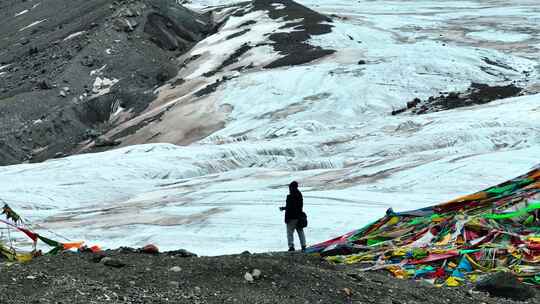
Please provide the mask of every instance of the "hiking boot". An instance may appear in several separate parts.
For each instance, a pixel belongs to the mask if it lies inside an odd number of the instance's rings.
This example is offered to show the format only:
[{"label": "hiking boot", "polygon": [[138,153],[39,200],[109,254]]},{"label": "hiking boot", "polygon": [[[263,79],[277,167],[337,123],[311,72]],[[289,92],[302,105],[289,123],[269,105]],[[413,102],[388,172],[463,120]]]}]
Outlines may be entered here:
[{"label": "hiking boot", "polygon": [[289,247],[288,251],[291,252],[295,251],[295,248],[293,247]]},{"label": "hiking boot", "polygon": [[306,251],[306,246],[302,246],[301,251],[304,252]]}]

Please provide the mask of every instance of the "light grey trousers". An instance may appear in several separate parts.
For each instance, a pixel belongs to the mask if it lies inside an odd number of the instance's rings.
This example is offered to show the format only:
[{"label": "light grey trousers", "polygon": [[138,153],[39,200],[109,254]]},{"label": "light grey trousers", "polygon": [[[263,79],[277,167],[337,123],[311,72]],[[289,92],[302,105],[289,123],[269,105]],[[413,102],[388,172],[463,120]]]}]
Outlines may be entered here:
[{"label": "light grey trousers", "polygon": [[290,220],[286,225],[287,229],[287,236],[288,246],[290,247],[294,247],[294,232],[296,229],[299,238],[301,246],[304,247],[306,246],[306,242],[305,235],[303,229],[304,228],[298,228],[297,225],[298,221],[299,220],[295,219],[294,220]]}]

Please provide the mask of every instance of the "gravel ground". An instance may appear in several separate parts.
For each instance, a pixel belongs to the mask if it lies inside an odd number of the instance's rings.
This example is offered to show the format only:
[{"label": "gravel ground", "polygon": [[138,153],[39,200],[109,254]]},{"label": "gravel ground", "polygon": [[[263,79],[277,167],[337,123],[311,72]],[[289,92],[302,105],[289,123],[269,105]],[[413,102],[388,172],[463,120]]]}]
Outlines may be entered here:
[{"label": "gravel ground", "polygon": [[[297,253],[245,254],[213,257],[185,257],[172,253],[152,255],[115,250],[106,252],[100,256],[93,254],[75,254],[71,253],[37,258],[26,264],[1,264],[0,287],[0,303],[282,303],[477,303],[517,303],[505,299],[491,298],[484,293],[472,292],[470,287],[456,288],[436,288],[427,284],[395,279],[384,273],[360,273],[353,267],[333,266],[316,257]],[[253,273],[254,269],[260,270],[261,276],[250,283],[245,278],[246,272]],[[123,267],[106,266],[115,262],[126,263]],[[538,296],[528,303],[538,303]]]}]

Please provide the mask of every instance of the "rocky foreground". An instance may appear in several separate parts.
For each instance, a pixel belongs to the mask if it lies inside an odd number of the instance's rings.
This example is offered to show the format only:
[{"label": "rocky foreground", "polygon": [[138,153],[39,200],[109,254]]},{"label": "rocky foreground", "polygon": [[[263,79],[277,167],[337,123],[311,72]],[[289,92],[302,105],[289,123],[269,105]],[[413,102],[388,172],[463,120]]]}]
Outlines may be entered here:
[{"label": "rocky foreground", "polygon": [[[154,255],[144,254],[123,250],[117,250],[98,254],[85,253],[79,254],[66,253],[61,255],[40,257],[27,264],[2,264],[0,279],[0,303],[283,303],[476,303],[518,303],[506,299],[490,297],[487,293],[475,291],[472,287],[452,288],[437,288],[427,284],[395,279],[383,273],[360,273],[352,267],[334,266],[309,255],[276,253],[235,255],[214,257],[195,257],[180,251]],[[538,291],[535,299],[529,299],[527,303],[538,303]]]}]

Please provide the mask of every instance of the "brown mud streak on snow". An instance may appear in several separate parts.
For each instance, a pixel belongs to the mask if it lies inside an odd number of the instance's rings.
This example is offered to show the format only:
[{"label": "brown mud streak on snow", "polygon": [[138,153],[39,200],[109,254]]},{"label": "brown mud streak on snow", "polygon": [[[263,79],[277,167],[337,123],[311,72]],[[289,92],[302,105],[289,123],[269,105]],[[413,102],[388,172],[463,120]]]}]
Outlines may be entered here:
[{"label": "brown mud streak on snow", "polygon": [[74,214],[64,215],[60,214],[56,216],[46,218],[41,224],[50,229],[66,228],[73,227],[79,227],[84,226],[92,228],[100,228],[102,229],[132,225],[143,225],[172,226],[187,225],[204,222],[215,215],[227,212],[227,208],[212,208],[201,212],[183,216],[175,216],[157,213],[142,214],[132,210],[134,212],[110,212],[94,214],[94,215],[82,218],[78,215]]},{"label": "brown mud streak on snow", "polygon": [[[216,96],[206,96],[199,98],[194,98],[191,93],[208,84],[203,79],[195,80],[174,88],[164,88],[160,91],[158,96],[144,113],[116,127],[107,133],[106,137],[118,139],[122,141],[121,147],[138,144],[167,142],[182,145],[188,145],[205,137],[212,133],[221,129],[225,126],[226,115],[230,112],[231,108],[218,106]],[[90,146],[86,146],[81,150],[85,150]]]},{"label": "brown mud streak on snow", "polygon": [[390,178],[393,174],[411,169],[432,162],[432,158],[427,160],[423,160],[378,171],[371,174],[365,174],[354,176],[349,176],[350,173],[354,172],[351,168],[345,169],[334,170],[310,177],[302,181],[302,184],[315,190],[325,190],[329,182],[333,185],[333,189],[344,189],[355,186],[359,184],[366,184],[375,183],[380,180]]}]

